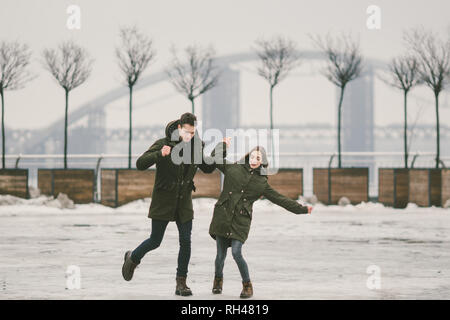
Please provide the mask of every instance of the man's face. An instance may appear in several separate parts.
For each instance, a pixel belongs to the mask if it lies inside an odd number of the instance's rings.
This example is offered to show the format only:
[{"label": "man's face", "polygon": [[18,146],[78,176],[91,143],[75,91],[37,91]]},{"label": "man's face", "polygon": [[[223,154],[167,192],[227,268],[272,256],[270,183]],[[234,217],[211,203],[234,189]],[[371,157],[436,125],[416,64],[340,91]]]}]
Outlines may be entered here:
[{"label": "man's face", "polygon": [[195,127],[189,124],[183,124],[183,126],[178,125],[179,136],[183,139],[184,142],[188,142],[194,137],[195,131]]}]

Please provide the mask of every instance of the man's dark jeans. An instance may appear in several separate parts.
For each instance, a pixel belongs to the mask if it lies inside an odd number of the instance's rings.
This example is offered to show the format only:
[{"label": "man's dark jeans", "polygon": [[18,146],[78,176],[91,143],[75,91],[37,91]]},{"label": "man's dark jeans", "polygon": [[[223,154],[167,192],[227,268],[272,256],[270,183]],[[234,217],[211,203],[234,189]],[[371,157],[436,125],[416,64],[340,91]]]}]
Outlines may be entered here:
[{"label": "man's dark jeans", "polygon": [[[179,246],[180,244],[178,259],[177,276],[187,277],[188,268],[191,252],[191,242],[192,220],[187,222],[182,224],[178,221],[176,221],[179,233]],[[132,261],[139,264],[146,253],[159,247],[161,243],[167,226],[170,221],[165,221],[152,219],[152,228],[150,238],[144,241],[132,252],[131,257]]]}]

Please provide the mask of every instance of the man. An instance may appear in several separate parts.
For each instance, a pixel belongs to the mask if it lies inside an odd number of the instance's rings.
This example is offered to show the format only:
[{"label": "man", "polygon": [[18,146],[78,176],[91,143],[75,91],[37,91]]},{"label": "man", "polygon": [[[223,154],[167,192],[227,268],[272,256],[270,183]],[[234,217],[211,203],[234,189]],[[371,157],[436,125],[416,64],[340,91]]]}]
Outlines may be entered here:
[{"label": "man", "polygon": [[[193,293],[186,284],[186,280],[191,252],[191,235],[193,215],[192,192],[195,188],[193,180],[198,167],[205,173],[212,173],[215,169],[214,164],[207,164],[203,156],[204,143],[199,137],[195,127],[196,117],[193,113],[184,113],[179,120],[172,121],[166,126],[164,138],[158,140],[136,161],[137,170],[145,170],[156,163],[156,176],[148,218],[152,218],[152,228],[150,238],[141,243],[135,250],[126,252],[122,269],[122,275],[127,282],[131,280],[135,269],[139,264],[146,253],[159,247],[164,235],[167,226],[170,221],[176,221],[179,233],[179,245],[178,264],[176,276],[176,286],[175,295],[189,296]],[[178,161],[181,156],[182,162]]]}]

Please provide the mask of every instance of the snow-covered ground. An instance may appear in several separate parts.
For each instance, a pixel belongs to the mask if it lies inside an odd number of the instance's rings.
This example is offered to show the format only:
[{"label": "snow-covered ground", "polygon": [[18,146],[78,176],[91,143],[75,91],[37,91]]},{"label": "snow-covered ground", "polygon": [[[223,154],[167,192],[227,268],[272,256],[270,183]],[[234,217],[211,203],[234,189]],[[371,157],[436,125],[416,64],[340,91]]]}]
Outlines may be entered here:
[{"label": "snow-covered ground", "polygon": [[[255,202],[252,228],[243,252],[248,264],[254,288],[254,299],[450,299],[450,209],[434,208],[421,208],[411,205],[406,209],[394,209],[371,203],[343,207],[316,205],[312,215],[294,215],[266,200]],[[175,224],[170,222],[161,246],[143,259],[131,282],[123,281],[121,273],[124,250],[133,249],[150,234],[150,220],[147,216],[150,199],[136,201],[116,209],[112,209],[98,204],[76,205],[74,209],[61,209],[46,197],[27,200],[19,200],[6,196],[0,197],[0,299],[239,299],[241,284],[238,270],[229,251],[224,270],[224,290],[222,295],[211,295],[211,289],[214,272],[215,243],[207,234],[215,199],[194,199],[195,215],[192,242],[192,255],[189,270],[188,283],[195,295],[189,298],[180,298],[174,295],[176,262],[178,250],[178,232]],[[81,273],[81,289],[67,290],[65,274],[69,265],[79,266]],[[366,273],[379,267],[381,288],[375,289],[369,285],[377,274]]]}]

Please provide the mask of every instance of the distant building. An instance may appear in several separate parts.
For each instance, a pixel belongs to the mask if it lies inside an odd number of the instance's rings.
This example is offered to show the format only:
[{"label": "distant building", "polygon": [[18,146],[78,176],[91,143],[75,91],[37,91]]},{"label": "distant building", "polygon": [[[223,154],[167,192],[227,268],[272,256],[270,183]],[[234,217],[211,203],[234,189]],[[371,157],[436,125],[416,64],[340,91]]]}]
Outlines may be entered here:
[{"label": "distant building", "polygon": [[227,67],[221,70],[217,86],[205,93],[202,97],[202,129],[204,130],[214,128],[219,129],[225,137],[226,129],[231,129],[239,127],[240,121],[240,72]]},{"label": "distant building", "polygon": [[[359,78],[348,83],[345,89],[342,107],[341,130],[341,147],[342,152],[371,152],[375,151],[374,134],[374,89],[373,72],[370,68],[369,71]],[[373,157],[360,157],[342,156],[342,167],[369,167],[370,180],[375,179],[375,166]],[[337,99],[339,99],[340,87],[337,93]],[[337,161],[333,163],[337,164]]]},{"label": "distant building", "polygon": [[[341,121],[342,129],[341,135],[342,151],[349,152],[363,152],[374,151],[374,92],[373,73],[369,72],[362,77],[350,82],[345,89],[342,110],[342,117]],[[340,91],[339,87],[337,94],[337,99],[339,99]]]},{"label": "distant building", "polygon": [[[105,143],[106,135],[106,117],[104,108],[90,113],[85,117],[84,121],[79,121],[81,125],[74,124],[73,127],[69,127],[68,148],[68,153],[79,154],[98,154],[107,152]],[[63,137],[61,141],[63,145]],[[126,145],[128,149],[128,144],[126,144]]]}]

